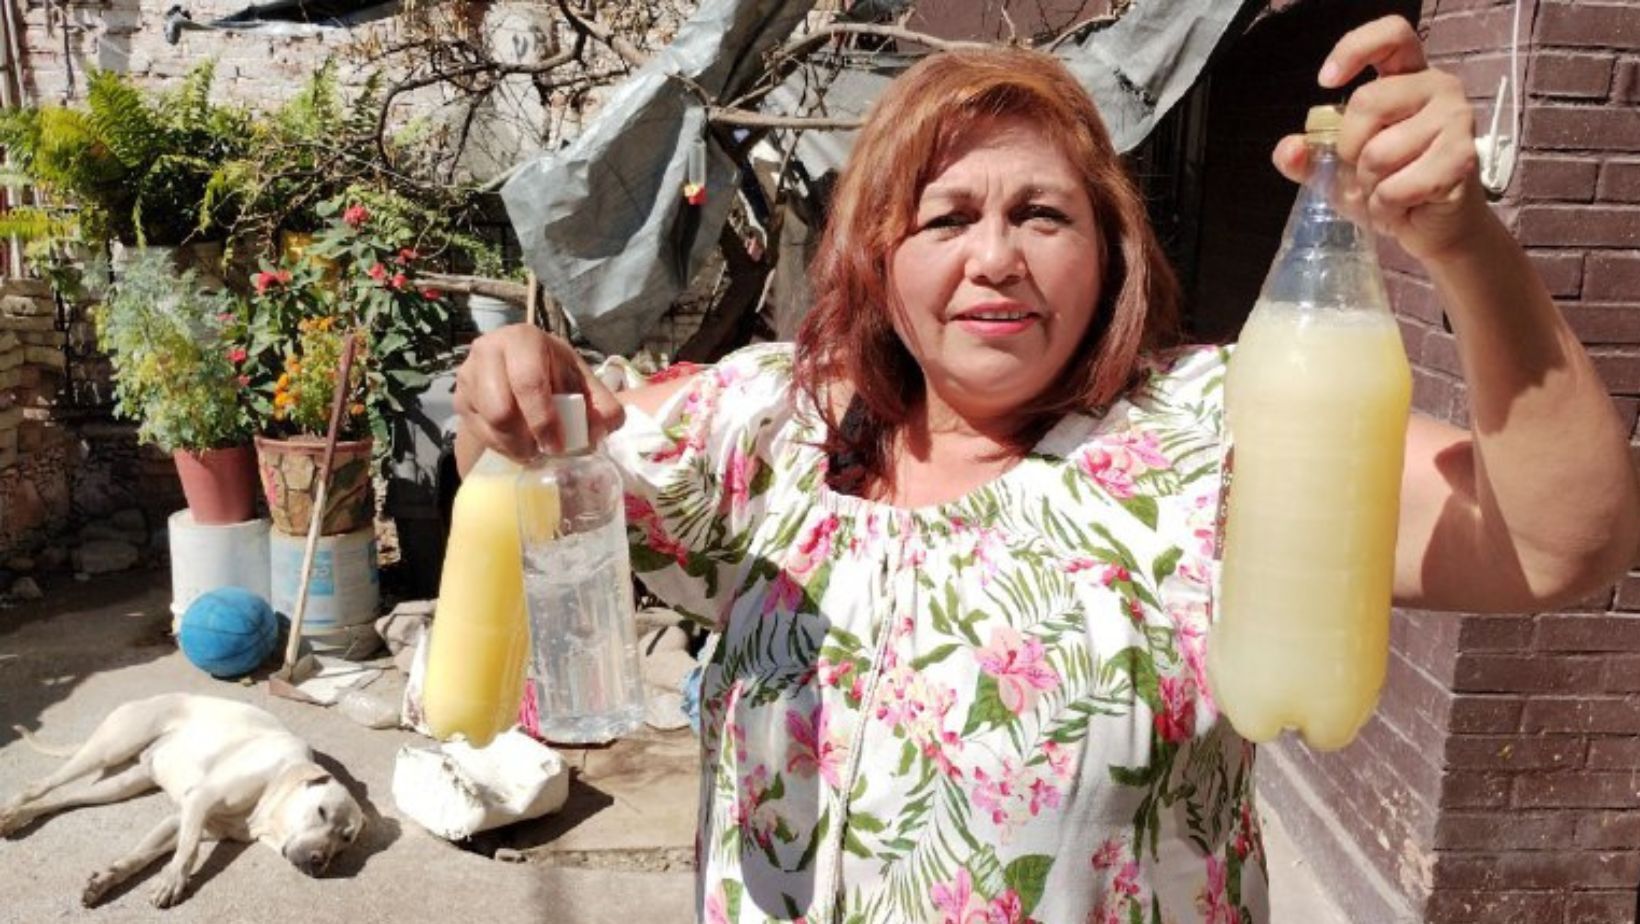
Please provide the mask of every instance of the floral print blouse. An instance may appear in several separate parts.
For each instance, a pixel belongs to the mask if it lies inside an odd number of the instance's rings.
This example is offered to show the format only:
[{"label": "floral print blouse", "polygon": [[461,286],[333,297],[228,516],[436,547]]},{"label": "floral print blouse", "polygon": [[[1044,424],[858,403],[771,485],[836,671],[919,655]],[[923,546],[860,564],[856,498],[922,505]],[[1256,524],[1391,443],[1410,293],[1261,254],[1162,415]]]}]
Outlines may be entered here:
[{"label": "floral print blouse", "polygon": [[1261,924],[1267,920],[1264,861],[1253,804],[1253,751],[1218,718],[1206,685],[1204,647],[1212,612],[1225,350],[1199,347],[1156,358],[1139,386],[1100,416],[1067,416],[1015,468],[953,502],[911,511],[834,492],[826,485],[819,419],[793,396],[789,345],[750,347],[703,371],[653,418],[634,411],[609,448],[629,479],[627,505],[634,569],[655,595],[722,632],[702,679],[702,787],[697,841],[698,913],[707,924],[776,921],[847,924],[1072,922],[1078,924]]}]

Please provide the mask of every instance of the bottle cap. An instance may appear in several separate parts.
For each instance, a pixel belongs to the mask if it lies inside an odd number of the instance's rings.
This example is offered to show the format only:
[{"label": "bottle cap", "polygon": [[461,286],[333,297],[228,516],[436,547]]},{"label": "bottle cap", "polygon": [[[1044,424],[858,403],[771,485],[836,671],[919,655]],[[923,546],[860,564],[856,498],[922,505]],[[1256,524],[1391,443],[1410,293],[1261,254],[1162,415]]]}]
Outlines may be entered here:
[{"label": "bottle cap", "polygon": [[1305,124],[1306,140],[1310,142],[1327,142],[1336,140],[1343,119],[1344,109],[1342,105],[1331,104],[1311,107],[1307,113]]},{"label": "bottle cap", "polygon": [[585,398],[582,394],[555,394],[552,398],[555,412],[559,419],[563,442],[561,449],[563,453],[579,452],[589,447],[589,436]]}]

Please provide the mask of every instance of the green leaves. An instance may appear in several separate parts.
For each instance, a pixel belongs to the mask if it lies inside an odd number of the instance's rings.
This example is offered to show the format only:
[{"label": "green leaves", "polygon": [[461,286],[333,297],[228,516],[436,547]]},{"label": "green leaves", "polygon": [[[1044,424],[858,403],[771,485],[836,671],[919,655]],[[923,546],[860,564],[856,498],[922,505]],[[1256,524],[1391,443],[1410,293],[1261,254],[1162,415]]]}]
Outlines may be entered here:
[{"label": "green leaves", "polygon": [[966,737],[986,728],[1003,726],[1013,721],[1014,716],[1001,701],[999,689],[995,678],[988,674],[981,674],[965,725],[961,734]]},{"label": "green leaves", "polygon": [[1044,891],[1046,879],[1053,864],[1053,857],[1045,854],[1031,854],[1016,858],[1005,867],[1003,877],[1006,886],[1018,894],[1024,914],[1028,916],[1038,904]]}]

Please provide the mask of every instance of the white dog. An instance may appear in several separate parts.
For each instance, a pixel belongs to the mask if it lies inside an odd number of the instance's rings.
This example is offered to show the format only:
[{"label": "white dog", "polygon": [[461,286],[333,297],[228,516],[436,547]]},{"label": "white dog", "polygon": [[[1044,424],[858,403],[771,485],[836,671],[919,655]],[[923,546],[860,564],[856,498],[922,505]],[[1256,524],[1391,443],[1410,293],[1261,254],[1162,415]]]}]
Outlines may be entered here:
[{"label": "white dog", "polygon": [[[122,705],[111,712],[84,744],[70,754],[33,745],[44,752],[70,757],[63,766],[0,807],[0,837],[10,835],[40,816],[71,807],[111,803],[161,787],[179,808],[147,834],[129,854],[89,878],[81,899],[87,907],[96,903],[111,889],[168,852],[175,851],[149,896],[156,907],[169,907],[182,899],[202,839],[266,842],[305,874],[319,876],[337,852],[355,840],[364,825],[364,814],[347,789],[314,761],[310,748],[269,713],[247,704],[206,696],[167,694]],[[55,789],[97,770],[102,777],[78,793],[50,795]]]}]

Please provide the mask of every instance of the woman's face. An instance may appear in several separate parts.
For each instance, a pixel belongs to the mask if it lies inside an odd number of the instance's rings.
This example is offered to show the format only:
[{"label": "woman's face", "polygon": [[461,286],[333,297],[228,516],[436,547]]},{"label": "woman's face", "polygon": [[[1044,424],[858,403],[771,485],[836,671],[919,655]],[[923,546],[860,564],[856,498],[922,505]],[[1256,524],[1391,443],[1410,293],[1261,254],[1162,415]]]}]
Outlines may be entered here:
[{"label": "woman's face", "polygon": [[919,197],[911,233],[890,255],[890,284],[901,306],[895,329],[922,369],[931,396],[964,416],[993,417],[1014,410],[1042,393],[1061,373],[1094,317],[1101,286],[1103,246],[1081,175],[1054,141],[1023,118],[1000,118],[981,123]]}]

